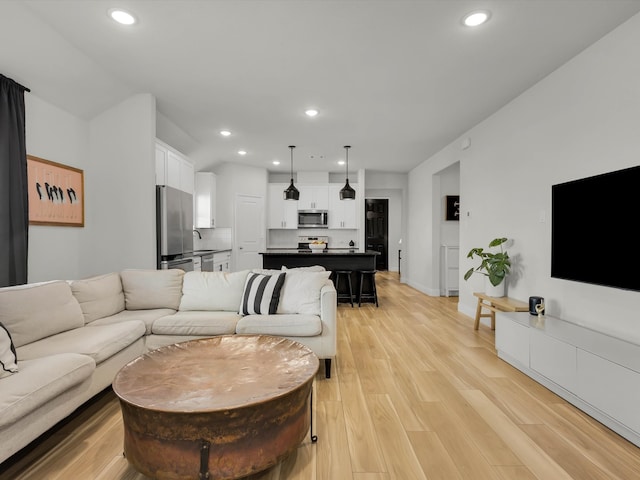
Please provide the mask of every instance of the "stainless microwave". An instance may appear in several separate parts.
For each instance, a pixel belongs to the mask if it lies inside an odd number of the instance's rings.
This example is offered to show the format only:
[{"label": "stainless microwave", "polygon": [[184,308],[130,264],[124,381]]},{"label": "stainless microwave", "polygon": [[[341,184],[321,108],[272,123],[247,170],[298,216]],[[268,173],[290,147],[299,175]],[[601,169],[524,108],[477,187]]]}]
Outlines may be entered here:
[{"label": "stainless microwave", "polygon": [[298,210],[298,228],[328,228],[328,214],[327,210]]}]

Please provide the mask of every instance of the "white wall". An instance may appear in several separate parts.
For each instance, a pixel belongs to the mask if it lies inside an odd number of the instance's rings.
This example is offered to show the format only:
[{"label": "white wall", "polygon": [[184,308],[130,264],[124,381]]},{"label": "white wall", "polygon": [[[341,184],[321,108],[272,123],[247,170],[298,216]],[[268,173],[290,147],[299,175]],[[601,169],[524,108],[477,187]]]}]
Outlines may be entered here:
[{"label": "white wall", "polygon": [[[403,280],[413,287],[425,293],[435,296],[440,295],[440,264],[441,224],[444,213],[442,207],[441,175],[445,170],[458,162],[461,157],[461,148],[455,143],[450,145],[411,171],[408,176],[409,182],[407,207],[407,239],[403,243],[403,263],[406,267],[403,274]],[[461,201],[464,206],[464,198]],[[445,191],[450,189],[446,186]]]},{"label": "white wall", "polygon": [[[26,148],[28,154],[81,169],[86,170],[89,156],[89,127],[88,123],[40,99],[34,93],[25,93]],[[85,228],[76,227],[29,226],[28,281],[34,282],[58,279],[71,279],[80,277],[81,265],[79,254],[80,247],[87,237]]]},{"label": "white wall", "polygon": [[[429,204],[434,191],[419,191],[431,183],[431,177],[445,164],[460,160],[460,184],[462,211],[460,226],[461,273],[473,265],[463,254],[473,247],[487,245],[491,239],[502,235],[513,239],[509,251],[515,265],[507,286],[509,296],[525,300],[533,294],[545,297],[549,314],[633,341],[640,341],[637,309],[640,304],[640,293],[555,279],[550,278],[550,225],[551,185],[569,180],[637,165],[640,157],[640,144],[637,140],[640,103],[640,15],[636,15],[466,134],[471,140],[471,148],[462,151],[459,139],[410,173],[411,268],[413,282],[428,287],[431,258],[414,244],[426,227],[413,228],[416,221],[425,217],[419,208]],[[468,282],[460,281],[460,311],[474,315],[475,301],[472,292],[483,290],[481,276],[475,276]],[[614,244],[602,247],[616,254]]]},{"label": "white wall", "polygon": [[33,94],[25,94],[27,153],[36,156],[84,170],[85,194],[85,227],[29,226],[29,281],[34,282],[55,279],[75,279],[130,268],[155,268],[155,183],[154,145],[155,133],[155,99],[149,94],[135,95],[87,122],[41,100]]},{"label": "white wall", "polygon": [[156,268],[155,195],[155,98],[148,94],[138,94],[102,113],[90,122],[90,134],[91,156],[85,172],[86,208],[85,226],[88,237],[82,244],[80,275],[87,276],[130,268]]},{"label": "white wall", "polygon": [[216,209],[218,217],[218,226],[223,227],[233,227],[234,209],[233,199],[235,199],[237,194],[241,194],[261,196],[265,199],[265,207],[267,196],[267,184],[268,174],[267,169],[249,166],[228,163],[224,163],[214,168],[217,175],[217,188],[216,195],[217,205]]}]

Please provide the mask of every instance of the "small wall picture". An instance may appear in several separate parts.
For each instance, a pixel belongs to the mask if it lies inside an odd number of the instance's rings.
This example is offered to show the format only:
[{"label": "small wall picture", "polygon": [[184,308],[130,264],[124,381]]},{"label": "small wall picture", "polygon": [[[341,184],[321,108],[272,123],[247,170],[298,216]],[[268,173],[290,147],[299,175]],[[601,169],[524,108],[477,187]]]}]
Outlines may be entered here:
[{"label": "small wall picture", "polygon": [[29,215],[29,224],[35,225],[69,226],[84,227],[84,185],[83,170],[29,155],[27,156]]},{"label": "small wall picture", "polygon": [[460,213],[460,199],[459,195],[447,195],[446,198],[446,221],[459,221]]}]

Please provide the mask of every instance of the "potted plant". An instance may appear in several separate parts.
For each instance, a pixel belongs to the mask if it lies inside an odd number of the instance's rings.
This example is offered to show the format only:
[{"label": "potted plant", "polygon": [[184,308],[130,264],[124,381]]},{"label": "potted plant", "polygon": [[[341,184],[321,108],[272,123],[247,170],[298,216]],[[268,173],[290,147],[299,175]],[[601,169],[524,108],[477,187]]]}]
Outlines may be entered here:
[{"label": "potted plant", "polygon": [[503,245],[507,240],[507,238],[496,238],[489,243],[489,248],[499,247],[501,251],[497,252],[486,251],[481,247],[471,249],[467,255],[467,258],[471,258],[478,257],[481,261],[480,265],[472,268],[467,271],[464,276],[465,281],[469,279],[473,273],[480,273],[486,276],[489,282],[485,282],[485,293],[490,296],[499,297],[504,296],[504,280],[509,272],[511,265],[510,259],[508,253],[503,249]]}]

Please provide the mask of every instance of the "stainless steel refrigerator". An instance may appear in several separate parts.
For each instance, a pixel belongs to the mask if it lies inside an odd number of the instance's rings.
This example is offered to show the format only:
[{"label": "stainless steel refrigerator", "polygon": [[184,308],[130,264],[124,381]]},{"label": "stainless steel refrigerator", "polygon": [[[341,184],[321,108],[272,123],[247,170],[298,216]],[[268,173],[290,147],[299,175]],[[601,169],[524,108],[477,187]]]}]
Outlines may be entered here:
[{"label": "stainless steel refrigerator", "polygon": [[157,269],[178,268],[187,271],[193,271],[193,195],[168,186],[156,186],[156,193],[157,255]]}]

